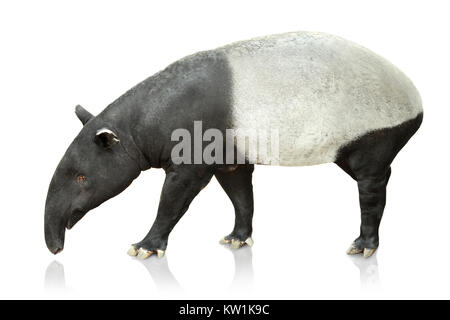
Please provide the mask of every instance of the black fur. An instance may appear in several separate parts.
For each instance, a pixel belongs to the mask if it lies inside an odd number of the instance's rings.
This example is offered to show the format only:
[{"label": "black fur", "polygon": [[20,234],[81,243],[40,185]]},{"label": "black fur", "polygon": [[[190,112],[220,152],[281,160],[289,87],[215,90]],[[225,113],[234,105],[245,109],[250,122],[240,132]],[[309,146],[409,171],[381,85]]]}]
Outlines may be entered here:
[{"label": "black fur", "polygon": [[253,197],[252,174],[254,169],[254,165],[242,165],[237,167],[231,166],[224,168],[218,169],[215,174],[218,181],[232,202],[235,210],[235,225],[233,231],[225,239],[229,240],[233,239],[243,241],[250,237],[252,233],[252,222],[254,206],[253,201]]},{"label": "black fur", "polygon": [[356,248],[362,250],[365,248],[372,249],[376,249],[379,244],[379,237],[378,232],[386,201],[386,188],[391,172],[391,163],[397,154],[419,128],[423,118],[423,114],[421,113],[415,118],[405,122],[393,128],[378,130],[369,133],[341,148],[337,156],[336,164],[352,177],[358,184],[361,213],[361,221],[360,236],[355,240],[354,244]]}]

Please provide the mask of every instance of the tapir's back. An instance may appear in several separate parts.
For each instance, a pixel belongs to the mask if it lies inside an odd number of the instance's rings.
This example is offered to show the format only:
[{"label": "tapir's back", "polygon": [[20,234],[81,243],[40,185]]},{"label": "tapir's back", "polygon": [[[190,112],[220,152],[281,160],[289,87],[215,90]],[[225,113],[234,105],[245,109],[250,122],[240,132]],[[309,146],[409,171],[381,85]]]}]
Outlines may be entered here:
[{"label": "tapir's back", "polygon": [[[232,84],[232,125],[234,129],[254,129],[267,132],[279,130],[279,164],[284,165],[311,165],[335,161],[336,155],[340,147],[373,130],[394,127],[417,116],[422,110],[420,97],[410,80],[400,71],[385,59],[358,45],[338,37],[320,33],[298,32],[253,39],[236,43],[217,49],[223,53],[231,70]],[[269,159],[259,158],[257,163],[268,163]]]}]

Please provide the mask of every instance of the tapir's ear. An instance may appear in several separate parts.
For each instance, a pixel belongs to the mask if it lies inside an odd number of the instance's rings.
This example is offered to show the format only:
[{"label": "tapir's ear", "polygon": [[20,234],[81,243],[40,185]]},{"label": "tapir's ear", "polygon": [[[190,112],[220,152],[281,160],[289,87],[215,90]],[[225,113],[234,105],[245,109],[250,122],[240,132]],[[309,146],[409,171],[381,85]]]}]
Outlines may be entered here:
[{"label": "tapir's ear", "polygon": [[82,107],[81,105],[77,105],[75,109],[75,113],[82,123],[84,126],[92,117],[93,119],[93,115]]},{"label": "tapir's ear", "polygon": [[96,143],[106,149],[108,149],[120,141],[115,133],[109,129],[105,128],[103,128],[98,130],[96,134],[95,141]]}]

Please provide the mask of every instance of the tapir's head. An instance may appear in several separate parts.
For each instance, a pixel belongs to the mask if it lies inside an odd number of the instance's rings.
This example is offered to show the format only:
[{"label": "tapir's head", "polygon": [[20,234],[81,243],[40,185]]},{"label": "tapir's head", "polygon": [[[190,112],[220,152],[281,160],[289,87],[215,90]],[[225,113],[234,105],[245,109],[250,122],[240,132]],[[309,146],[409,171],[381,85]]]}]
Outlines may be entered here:
[{"label": "tapir's head", "polygon": [[78,105],[75,112],[84,125],[82,130],[69,147],[57,168],[51,181],[47,197],[45,209],[45,238],[48,249],[55,254],[63,250],[65,235],[65,228],[70,229],[90,210],[123,191],[139,175],[140,170],[136,161],[129,156],[121,140],[121,132],[119,132],[99,116],[95,117]]}]

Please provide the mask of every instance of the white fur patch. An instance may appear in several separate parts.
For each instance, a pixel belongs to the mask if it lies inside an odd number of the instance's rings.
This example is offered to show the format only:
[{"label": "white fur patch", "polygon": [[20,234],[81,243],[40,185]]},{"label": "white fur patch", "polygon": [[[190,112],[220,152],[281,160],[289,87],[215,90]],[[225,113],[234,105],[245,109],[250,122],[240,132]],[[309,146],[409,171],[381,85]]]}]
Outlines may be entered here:
[{"label": "white fur patch", "polygon": [[[311,165],[335,161],[337,152],[341,146],[373,130],[392,127],[414,118],[422,111],[420,96],[411,81],[400,71],[387,60],[356,44],[335,36],[319,33],[297,32],[270,36],[239,42],[220,48],[226,55],[232,71],[233,120],[234,129],[279,130],[280,165],[292,166]],[[264,159],[259,159],[258,163],[265,163]]]},{"label": "white fur patch", "polygon": [[115,136],[114,131],[113,133],[110,129],[104,128],[100,128],[102,129],[97,130],[96,135],[99,135],[104,133],[111,134]]}]

